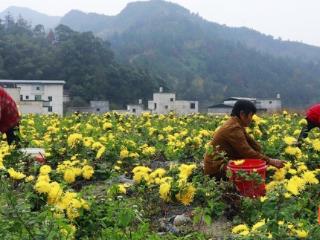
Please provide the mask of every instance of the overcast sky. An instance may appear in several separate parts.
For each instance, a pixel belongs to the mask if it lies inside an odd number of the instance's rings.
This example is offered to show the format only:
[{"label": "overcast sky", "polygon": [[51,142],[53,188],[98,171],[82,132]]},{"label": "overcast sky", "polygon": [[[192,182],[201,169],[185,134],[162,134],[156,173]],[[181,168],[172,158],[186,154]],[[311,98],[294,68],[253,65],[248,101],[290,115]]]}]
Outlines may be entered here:
[{"label": "overcast sky", "polygon": [[[320,46],[320,0],[169,0],[183,6],[193,12],[199,13],[205,19],[230,26],[245,26],[276,37],[280,37],[285,40],[294,40]],[[18,6],[27,7],[37,11],[51,15],[62,16],[70,10],[75,9],[81,10],[85,12],[94,12],[109,15],[116,15],[123,9],[130,0],[0,0],[0,12],[10,6]]]}]

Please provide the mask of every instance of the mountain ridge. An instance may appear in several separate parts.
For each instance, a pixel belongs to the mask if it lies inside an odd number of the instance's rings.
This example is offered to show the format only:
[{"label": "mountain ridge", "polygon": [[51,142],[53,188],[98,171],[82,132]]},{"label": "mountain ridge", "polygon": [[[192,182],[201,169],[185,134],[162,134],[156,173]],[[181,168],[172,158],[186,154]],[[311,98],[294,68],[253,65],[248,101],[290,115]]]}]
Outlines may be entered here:
[{"label": "mountain ridge", "polygon": [[41,24],[46,26],[48,28],[52,28],[56,27],[59,23],[62,17],[58,16],[50,16],[31,9],[26,7],[24,7],[10,6],[0,13],[0,18],[5,18],[5,16],[9,13],[16,19],[20,17],[18,16],[22,16],[22,17],[33,25]]},{"label": "mountain ridge", "polygon": [[184,8],[176,4],[160,0],[144,2],[132,2],[118,14],[114,16],[72,10],[62,17],[60,23],[64,24],[77,31],[84,32],[91,31],[97,36],[109,41],[118,62],[147,70],[165,79],[166,87],[176,92],[182,98],[195,98],[211,105],[228,96],[237,95],[257,97],[271,97],[279,93],[283,96],[285,105],[308,104],[315,101],[320,101],[319,96],[316,90],[320,87],[319,75],[320,47],[294,42],[275,39],[271,36],[244,27],[240,28],[231,27],[208,21]]}]

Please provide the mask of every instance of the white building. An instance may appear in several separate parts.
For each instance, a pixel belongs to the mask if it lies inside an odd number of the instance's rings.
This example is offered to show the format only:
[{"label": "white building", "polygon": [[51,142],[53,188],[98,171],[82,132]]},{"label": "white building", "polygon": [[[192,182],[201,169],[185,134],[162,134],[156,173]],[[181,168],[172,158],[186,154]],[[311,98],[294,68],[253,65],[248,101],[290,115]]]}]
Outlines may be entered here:
[{"label": "white building", "polygon": [[63,116],[63,86],[65,83],[65,81],[53,80],[0,80],[0,84],[13,98],[16,102],[19,107],[19,109],[22,114],[33,113],[44,114],[55,113]]},{"label": "white building", "polygon": [[87,113],[102,114],[110,111],[109,102],[110,101],[90,101],[90,106],[84,107],[71,107],[67,108],[67,112],[69,113],[80,112]]},{"label": "white building", "polygon": [[109,105],[109,101],[90,101],[90,107],[91,107],[93,111],[91,112],[101,114],[108,112],[109,112],[110,108]]},{"label": "white building", "polygon": [[208,107],[208,113],[221,114],[230,114],[234,105],[236,101],[241,100],[248,100],[254,103],[256,107],[258,112],[263,112],[272,113],[276,112],[281,111],[282,107],[281,99],[280,98],[280,93],[279,95],[278,93],[276,98],[255,98],[235,97],[231,97],[224,100],[222,104],[219,104]]},{"label": "white building", "polygon": [[164,93],[162,87],[160,87],[160,89],[159,93],[154,93],[153,96],[153,100],[148,101],[148,108],[152,113],[161,114],[166,114],[170,112],[175,112],[179,114],[183,114],[198,113],[198,101],[194,101],[176,100],[176,98],[175,93]]},{"label": "white building", "polygon": [[144,111],[144,107],[142,103],[142,99],[139,99],[138,104],[128,104],[127,107],[127,111],[132,114],[137,115],[141,115]]},{"label": "white building", "polygon": [[231,112],[233,107],[229,105],[223,104],[224,103],[220,104],[219,104],[208,107],[208,113],[220,115],[223,115],[228,114],[228,116]]}]

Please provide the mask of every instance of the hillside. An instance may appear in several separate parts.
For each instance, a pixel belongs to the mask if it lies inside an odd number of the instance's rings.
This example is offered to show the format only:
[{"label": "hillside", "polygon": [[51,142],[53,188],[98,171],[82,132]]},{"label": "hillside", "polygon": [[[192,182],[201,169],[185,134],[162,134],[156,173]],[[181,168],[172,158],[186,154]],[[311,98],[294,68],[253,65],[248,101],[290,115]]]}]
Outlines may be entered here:
[{"label": "hillside", "polygon": [[4,20],[5,16],[9,14],[16,19],[18,19],[20,15],[23,19],[27,20],[30,24],[34,26],[38,24],[44,25],[47,29],[56,27],[59,23],[61,17],[55,16],[49,16],[30,9],[29,8],[12,6],[6,9],[2,12],[0,12],[0,18]]},{"label": "hillside", "polygon": [[165,87],[173,91],[177,92],[178,98],[190,98],[200,100],[202,106],[212,105],[229,96],[273,97],[280,93],[284,101],[284,105],[292,107],[305,106],[314,102],[320,101],[318,90],[320,86],[320,68],[319,64],[320,56],[320,48],[297,42],[283,41],[247,28],[232,28],[208,21],[176,4],[160,0],[154,0],[146,2],[132,2],[116,16],[109,16],[72,10],[61,19],[60,23],[68,26],[77,31],[84,32],[91,31],[97,36],[109,41],[116,60],[124,65],[129,65],[143,69],[165,80]]},{"label": "hillside", "polygon": [[[207,21],[178,5],[163,1],[132,2],[117,16],[104,18],[104,24],[99,24],[99,30],[94,31],[97,35],[108,39],[119,60],[124,63],[141,67],[160,75],[165,79],[168,87],[176,91],[181,98],[196,98],[206,104],[217,102],[227,96],[234,95],[261,97],[273,97],[279,92],[283,98],[286,106],[304,105],[320,100],[316,90],[320,85],[319,77],[320,69],[318,63],[320,56],[320,48],[299,43],[276,40],[271,37],[246,28],[231,28]],[[65,16],[60,22],[78,30],[93,30],[85,22],[76,28]],[[90,25],[98,19],[96,15],[92,14]],[[102,22],[102,18],[99,14],[99,21]]]},{"label": "hillside", "polygon": [[143,27],[145,23],[159,19],[168,20],[173,17],[177,17],[181,21],[190,21],[196,23],[199,29],[206,32],[207,37],[219,38],[237,43],[238,42],[250,48],[279,57],[287,57],[315,61],[320,61],[320,48],[299,42],[289,41],[284,41],[245,27],[230,27],[207,21],[198,15],[192,13],[188,10],[176,4],[160,0],[152,0],[148,2],[137,2],[129,3],[122,12],[115,16],[109,16],[92,13],[87,14],[80,11],[73,10],[68,13],[61,19],[60,23],[68,26],[77,31],[92,31],[96,34],[107,39],[116,33],[121,33],[137,26]]},{"label": "hillside", "polygon": [[111,107],[122,108],[124,104],[133,103],[141,98],[145,100],[150,99],[153,91],[158,88],[162,81],[160,78],[156,77],[144,70],[117,63],[114,58],[114,54],[110,47],[110,43],[102,40],[96,37],[90,32],[82,33],[76,32],[65,26],[60,25],[52,32],[48,35],[42,31],[38,27],[32,28],[23,21],[16,21],[9,19],[8,25],[0,24],[0,79],[23,79],[27,80],[50,79],[66,80],[65,90],[70,94],[72,106],[85,106],[91,100],[108,100],[112,103]]}]

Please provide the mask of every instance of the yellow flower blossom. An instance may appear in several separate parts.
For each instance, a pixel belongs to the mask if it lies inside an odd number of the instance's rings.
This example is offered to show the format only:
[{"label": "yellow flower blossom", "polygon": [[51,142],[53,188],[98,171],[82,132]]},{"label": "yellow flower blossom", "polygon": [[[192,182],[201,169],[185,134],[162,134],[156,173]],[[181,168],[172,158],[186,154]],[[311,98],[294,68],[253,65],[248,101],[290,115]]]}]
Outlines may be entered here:
[{"label": "yellow flower blossom", "polygon": [[258,222],[252,226],[252,231],[255,231],[259,228],[265,225],[265,219],[262,220]]},{"label": "yellow flower blossom", "polygon": [[82,174],[83,178],[85,178],[87,180],[91,179],[94,173],[94,170],[92,166],[86,165],[84,166],[83,166],[82,170]]},{"label": "yellow flower blossom", "polygon": [[122,193],[126,194],[126,189],[124,184],[118,184],[118,189],[120,193]]},{"label": "yellow flower blossom", "polygon": [[34,187],[35,190],[39,193],[48,193],[50,190],[50,183],[46,181],[37,181]]},{"label": "yellow flower blossom", "polygon": [[314,150],[319,151],[320,151],[320,140],[318,139],[316,139],[312,141],[312,146]]},{"label": "yellow flower blossom", "polygon": [[189,184],[181,190],[180,191],[176,196],[177,200],[184,204],[185,205],[190,205],[190,204],[193,200],[196,190],[193,185]]},{"label": "yellow flower blossom", "polygon": [[241,233],[242,232],[249,231],[249,230],[248,226],[244,224],[239,224],[241,225],[238,225],[232,228],[232,233],[237,234]]},{"label": "yellow flower blossom", "polygon": [[246,161],[244,160],[236,160],[232,162],[236,165],[241,165]]},{"label": "yellow flower blossom", "polygon": [[129,156],[129,152],[126,148],[122,148],[124,149],[121,149],[120,154],[120,159],[123,159],[128,157]]},{"label": "yellow flower blossom", "polygon": [[44,165],[42,166],[41,166],[40,170],[40,174],[44,175],[49,174],[52,170],[50,166],[48,165]]},{"label": "yellow flower blossom", "polygon": [[312,184],[318,184],[319,182],[319,181],[316,177],[314,173],[315,172],[309,171],[307,171],[303,173],[302,176],[303,180],[307,183]]},{"label": "yellow flower blossom", "polygon": [[98,151],[96,155],[96,159],[102,158],[100,157],[105,153],[106,149],[105,145],[104,147],[103,145]]},{"label": "yellow flower blossom", "polygon": [[67,169],[64,173],[64,179],[67,183],[71,183],[75,182],[76,175],[74,170],[70,168],[71,169]]},{"label": "yellow flower blossom", "polygon": [[30,182],[34,180],[34,176],[31,175],[25,178],[25,182]]},{"label": "yellow flower blossom", "polygon": [[72,147],[76,147],[74,146],[79,143],[82,139],[82,134],[76,133],[72,133],[74,134],[70,134],[67,140],[68,146]]},{"label": "yellow flower blossom", "polygon": [[161,184],[159,189],[159,193],[162,200],[163,198],[163,200],[168,202],[169,200],[170,202],[171,197],[170,199],[170,194],[171,184],[166,182],[165,182]]},{"label": "yellow flower blossom", "polygon": [[284,139],[284,142],[288,145],[292,145],[297,142],[296,138],[290,136],[286,136]]},{"label": "yellow flower blossom", "polygon": [[12,179],[16,180],[20,180],[26,177],[26,175],[20,172],[16,171],[12,168],[11,168],[9,169],[8,170],[9,175]]},{"label": "yellow flower blossom", "polygon": [[295,230],[296,234],[298,238],[307,238],[308,236],[308,232],[304,230]]}]

